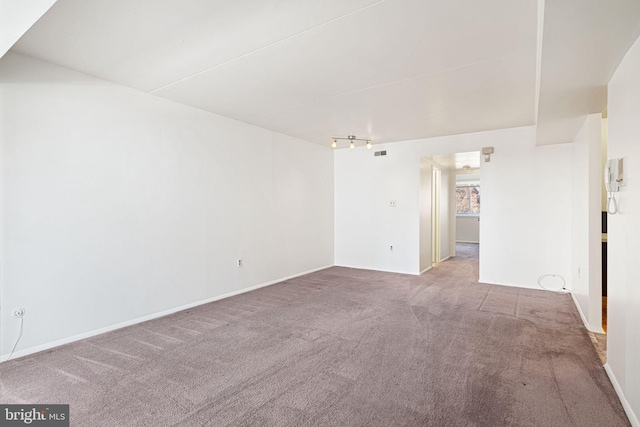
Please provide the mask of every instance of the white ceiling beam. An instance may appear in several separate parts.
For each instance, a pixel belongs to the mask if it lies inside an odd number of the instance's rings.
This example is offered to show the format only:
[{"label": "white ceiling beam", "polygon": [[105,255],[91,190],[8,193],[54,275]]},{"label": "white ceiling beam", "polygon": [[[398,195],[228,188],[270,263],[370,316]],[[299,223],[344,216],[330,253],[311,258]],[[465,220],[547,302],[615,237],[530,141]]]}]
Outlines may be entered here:
[{"label": "white ceiling beam", "polygon": [[544,4],[544,15],[540,79],[539,102],[537,113],[537,145],[543,145],[572,142],[577,132],[588,114],[602,112],[607,102],[607,84],[627,51],[640,34],[640,0],[546,0]]},{"label": "white ceiling beam", "polygon": [[5,55],[8,51],[18,40],[57,0],[0,0],[0,58]]}]

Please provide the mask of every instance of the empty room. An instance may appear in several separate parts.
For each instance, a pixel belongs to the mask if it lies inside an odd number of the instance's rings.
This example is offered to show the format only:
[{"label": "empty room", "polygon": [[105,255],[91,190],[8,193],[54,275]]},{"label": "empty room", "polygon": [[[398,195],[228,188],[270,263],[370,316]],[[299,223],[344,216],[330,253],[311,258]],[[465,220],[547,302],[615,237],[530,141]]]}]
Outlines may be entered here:
[{"label": "empty room", "polygon": [[640,6],[638,0],[235,0],[31,0],[0,0],[0,426],[640,426],[640,286],[635,264],[640,256]]}]

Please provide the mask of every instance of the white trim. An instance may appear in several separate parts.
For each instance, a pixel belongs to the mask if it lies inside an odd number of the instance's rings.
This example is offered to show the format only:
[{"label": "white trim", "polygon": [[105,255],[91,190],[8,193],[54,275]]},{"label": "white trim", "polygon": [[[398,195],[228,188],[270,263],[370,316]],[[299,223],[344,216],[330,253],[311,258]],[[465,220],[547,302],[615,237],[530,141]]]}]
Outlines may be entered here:
[{"label": "white trim", "polygon": [[434,266],[430,266],[426,268],[420,272],[420,275],[432,269],[433,267]]},{"label": "white trim", "polygon": [[[334,265],[326,265],[324,266],[274,280],[216,296],[169,309],[105,327],[82,333],[40,345],[27,348],[13,353],[12,360],[24,356],[28,355],[94,336],[140,323],[151,320],[171,314],[191,308],[237,295],[282,282],[294,278],[332,267]],[[5,354],[0,357],[0,363],[6,361],[8,354]]]},{"label": "white trim", "polygon": [[439,261],[440,263],[443,262],[444,262],[452,257],[451,256],[450,254],[449,256],[447,256]]},{"label": "white trim", "polygon": [[376,269],[370,268],[353,266],[340,264],[336,264],[335,267],[339,267],[356,269],[363,270],[375,271],[391,273],[403,274],[417,276],[421,273],[392,270],[384,269],[374,268]]},{"label": "white trim", "polygon": [[576,298],[573,293],[574,292],[570,292],[571,297],[574,304],[578,311],[583,324],[587,330],[590,330],[589,324]]},{"label": "white trim", "polygon": [[481,242],[477,241],[472,241],[460,240],[456,240],[456,243],[465,243],[478,244]]},{"label": "white trim", "polygon": [[605,371],[607,374],[617,394],[632,427],[640,427],[640,423],[638,419],[631,406],[627,400],[622,389],[613,372],[613,371],[607,362],[604,366]]},{"label": "white trim", "polygon": [[572,291],[568,291],[571,296],[575,306],[576,306],[577,310],[586,329],[592,332],[597,333],[603,334],[605,333],[601,326],[596,328],[592,328],[586,318],[575,296]]}]

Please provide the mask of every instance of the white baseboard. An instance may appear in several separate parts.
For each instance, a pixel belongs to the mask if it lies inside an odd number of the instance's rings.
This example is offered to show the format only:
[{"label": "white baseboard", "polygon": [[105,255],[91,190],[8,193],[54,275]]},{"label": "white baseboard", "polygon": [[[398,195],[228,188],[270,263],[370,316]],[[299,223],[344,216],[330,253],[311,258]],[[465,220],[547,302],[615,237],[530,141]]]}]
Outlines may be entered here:
[{"label": "white baseboard", "polygon": [[637,417],[626,398],[622,389],[609,364],[607,362],[604,366],[605,371],[607,374],[618,396],[632,427],[640,427],[640,423]]},{"label": "white baseboard", "polygon": [[577,310],[586,329],[590,331],[596,333],[603,334],[605,333],[601,326],[597,327],[591,327],[584,314],[573,292],[569,291],[569,293],[571,296],[575,306],[576,306]]},{"label": "white baseboard", "polygon": [[456,243],[466,243],[479,244],[479,241],[472,241],[460,240],[456,240]]},{"label": "white baseboard", "polygon": [[450,254],[449,256],[447,256],[439,261],[440,262],[444,262],[452,257]]},{"label": "white baseboard", "polygon": [[[31,347],[14,352],[12,356],[12,360],[73,342],[129,326],[158,318],[201,305],[227,298],[261,288],[265,287],[331,267],[334,265],[327,265],[321,267],[256,285],[198,301],[183,305],[159,312],[126,321],[105,327],[75,335],[47,343]],[[5,362],[10,354],[6,353],[0,356],[0,362]]]},{"label": "white baseboard", "polygon": [[434,267],[432,266],[426,268],[420,272],[420,275],[432,269]]},{"label": "white baseboard", "polygon": [[395,270],[389,270],[385,269],[360,267],[341,264],[336,264],[335,267],[340,267],[356,269],[363,270],[377,271],[381,272],[394,273],[400,274],[413,275],[415,276],[420,274],[421,273],[403,271]]},{"label": "white baseboard", "polygon": [[587,330],[590,330],[588,321],[587,320],[580,306],[580,305],[572,292],[570,292],[573,302],[579,313],[581,319],[584,325]]},{"label": "white baseboard", "polygon": [[542,290],[538,285],[525,284],[509,282],[510,283],[504,283],[500,281],[490,280],[485,277],[479,277],[478,283],[489,285],[494,285],[512,287],[528,289]]}]

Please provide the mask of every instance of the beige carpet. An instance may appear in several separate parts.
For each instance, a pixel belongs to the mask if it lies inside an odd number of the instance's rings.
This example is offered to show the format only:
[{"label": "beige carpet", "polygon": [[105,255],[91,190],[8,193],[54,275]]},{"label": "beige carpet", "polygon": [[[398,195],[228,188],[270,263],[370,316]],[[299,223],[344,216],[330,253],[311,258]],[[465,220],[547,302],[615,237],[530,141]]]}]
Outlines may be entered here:
[{"label": "beige carpet", "polygon": [[602,365],[606,364],[607,359],[606,358],[606,334],[595,333],[588,330],[588,334],[591,340],[595,350],[598,355]]},{"label": "beige carpet", "polygon": [[548,292],[477,284],[477,245],[461,245],[457,257],[419,277],[335,267],[269,287],[0,365],[0,403],[69,403],[73,426],[468,426],[625,426],[629,424],[569,296]]}]

